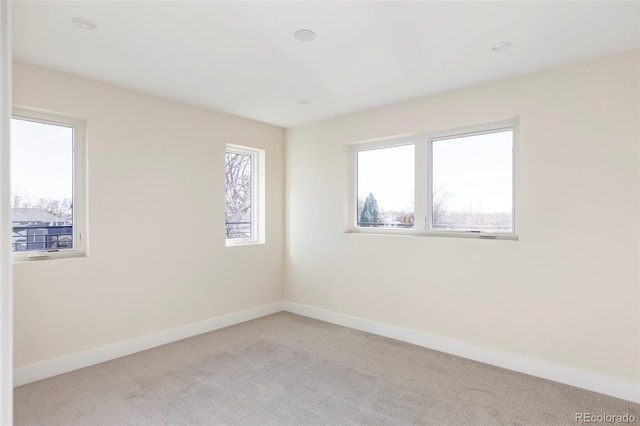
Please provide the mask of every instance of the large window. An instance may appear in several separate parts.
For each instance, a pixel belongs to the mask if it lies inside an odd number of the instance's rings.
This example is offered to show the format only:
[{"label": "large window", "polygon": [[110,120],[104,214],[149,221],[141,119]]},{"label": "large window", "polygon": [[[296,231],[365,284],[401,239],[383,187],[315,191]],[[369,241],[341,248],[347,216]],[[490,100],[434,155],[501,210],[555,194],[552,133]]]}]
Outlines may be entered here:
[{"label": "large window", "polygon": [[225,157],[225,220],[226,242],[227,246],[248,244],[265,243],[264,223],[264,150],[234,145],[227,145]]},{"label": "large window", "polygon": [[12,238],[12,249],[18,259],[76,256],[84,252],[86,237],[83,233],[84,213],[84,123],[80,121],[38,112],[17,110],[11,122],[11,198],[13,231]]},{"label": "large window", "polygon": [[466,236],[492,238],[509,238],[515,236],[514,196],[515,190],[514,156],[517,127],[515,121],[441,133],[436,135],[421,135],[406,139],[357,145],[353,150],[355,165],[354,181],[355,187],[352,230],[359,232],[400,232],[412,234]]}]

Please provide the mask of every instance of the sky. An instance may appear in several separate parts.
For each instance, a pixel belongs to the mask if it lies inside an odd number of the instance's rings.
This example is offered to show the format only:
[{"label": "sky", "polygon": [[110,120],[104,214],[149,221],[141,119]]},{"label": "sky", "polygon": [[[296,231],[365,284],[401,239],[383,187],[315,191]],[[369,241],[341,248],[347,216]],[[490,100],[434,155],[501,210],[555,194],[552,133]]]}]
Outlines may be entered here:
[{"label": "sky", "polygon": [[378,203],[379,208],[386,210],[405,211],[414,211],[414,191],[415,181],[414,177],[415,165],[415,150],[414,145],[403,145],[388,148],[358,151],[358,174],[358,197],[364,200],[371,192]]},{"label": "sky", "polygon": [[[433,141],[432,147],[433,177],[435,190],[446,194],[447,210],[455,211],[510,212],[512,207],[512,131],[494,133]],[[56,199],[73,198],[73,128],[12,118],[11,136],[12,166],[11,175],[12,191],[37,202],[39,198]],[[381,210],[412,211],[414,207],[415,165],[415,149],[413,144],[358,152],[358,196],[365,200],[369,193],[373,193]]]},{"label": "sky", "polygon": [[71,199],[73,194],[73,128],[34,122],[13,118],[11,122],[11,185],[12,195],[17,193],[36,202],[41,198],[62,200],[66,198]]},{"label": "sky", "polygon": [[[446,194],[446,206],[448,211],[512,212],[512,130],[501,132],[434,141],[432,148],[433,178],[436,193]],[[386,210],[406,211],[413,206],[415,179],[415,152],[414,145],[399,146],[358,152],[358,197],[366,198],[370,192],[374,194],[380,208]]]}]

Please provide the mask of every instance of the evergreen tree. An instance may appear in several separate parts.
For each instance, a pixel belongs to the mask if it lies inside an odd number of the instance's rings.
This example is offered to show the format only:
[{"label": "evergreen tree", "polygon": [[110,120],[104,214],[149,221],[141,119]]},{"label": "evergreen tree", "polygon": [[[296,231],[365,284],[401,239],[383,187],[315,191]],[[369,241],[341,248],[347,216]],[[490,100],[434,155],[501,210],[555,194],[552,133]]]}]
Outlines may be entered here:
[{"label": "evergreen tree", "polygon": [[372,193],[371,192],[364,202],[364,206],[360,216],[360,224],[373,223],[379,223],[379,211],[377,202]]}]

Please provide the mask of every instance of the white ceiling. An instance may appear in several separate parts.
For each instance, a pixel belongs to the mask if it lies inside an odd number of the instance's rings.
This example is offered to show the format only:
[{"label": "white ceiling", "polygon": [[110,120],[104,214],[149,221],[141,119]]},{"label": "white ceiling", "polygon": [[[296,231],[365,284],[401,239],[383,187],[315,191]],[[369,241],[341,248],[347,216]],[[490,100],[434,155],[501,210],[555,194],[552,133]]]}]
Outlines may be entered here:
[{"label": "white ceiling", "polygon": [[[90,1],[14,1],[13,6],[13,52],[15,59],[129,88],[143,92],[284,127],[290,127],[453,89],[619,52],[640,47],[640,1],[498,2],[332,2]],[[84,31],[70,24],[73,17],[83,17],[97,22],[98,30]],[[299,29],[310,29],[318,33],[315,42],[298,42],[292,34]],[[492,43],[510,41],[513,48],[499,54],[490,50]],[[298,100],[310,100],[311,104],[302,107]]]}]

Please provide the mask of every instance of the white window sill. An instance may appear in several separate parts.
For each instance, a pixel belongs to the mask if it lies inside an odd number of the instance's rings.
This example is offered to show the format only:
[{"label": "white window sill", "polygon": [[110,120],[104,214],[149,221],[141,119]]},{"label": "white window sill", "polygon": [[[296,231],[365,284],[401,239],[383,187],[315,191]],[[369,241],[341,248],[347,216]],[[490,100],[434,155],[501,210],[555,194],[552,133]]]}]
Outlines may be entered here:
[{"label": "white window sill", "polygon": [[248,246],[253,245],[257,245],[266,244],[264,243],[266,242],[253,239],[229,239],[225,240],[225,242],[226,247]]},{"label": "white window sill", "polygon": [[27,263],[40,262],[49,260],[60,259],[65,259],[87,257],[86,251],[76,250],[67,250],[65,251],[59,251],[43,252],[47,255],[29,257],[29,255],[36,252],[24,252],[18,253],[14,252],[12,255],[12,260],[14,264],[19,263]]},{"label": "white window sill", "polygon": [[414,229],[374,229],[354,228],[347,231],[347,234],[362,235],[377,235],[400,236],[423,237],[431,237],[464,238],[488,240],[500,240],[519,241],[519,235],[511,233],[497,233],[491,236],[484,234],[475,232],[453,231],[418,231]]}]

